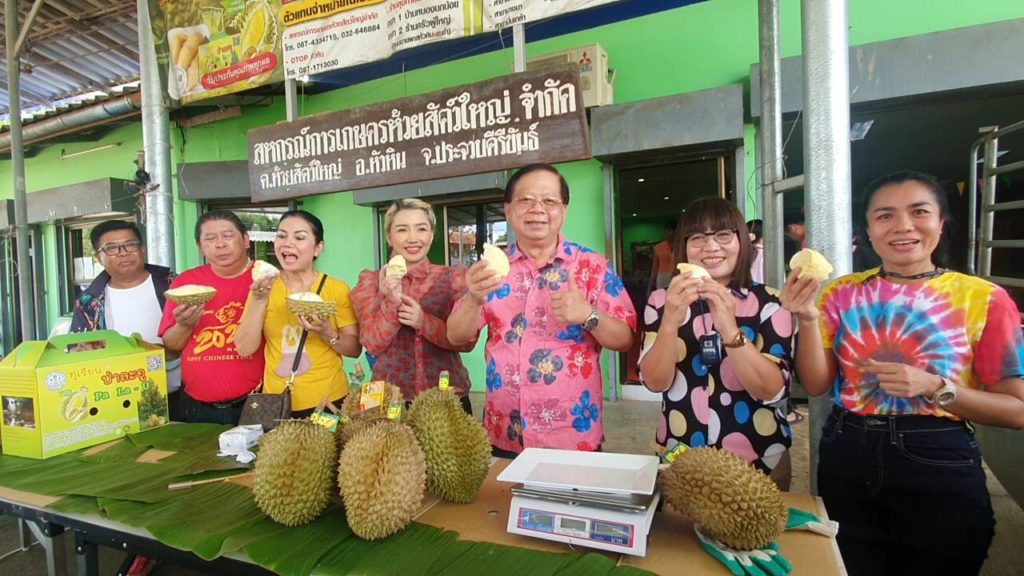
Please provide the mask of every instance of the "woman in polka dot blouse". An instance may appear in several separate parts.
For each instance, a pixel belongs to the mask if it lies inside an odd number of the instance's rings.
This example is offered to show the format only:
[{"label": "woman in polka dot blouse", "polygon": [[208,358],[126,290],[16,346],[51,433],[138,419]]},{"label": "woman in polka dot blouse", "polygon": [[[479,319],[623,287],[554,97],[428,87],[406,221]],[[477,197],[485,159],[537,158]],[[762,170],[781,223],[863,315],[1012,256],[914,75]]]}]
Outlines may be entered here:
[{"label": "woman in polka dot blouse", "polygon": [[721,198],[702,198],[690,205],[680,219],[676,233],[675,260],[696,265],[708,271],[709,279],[688,271],[675,275],[667,289],[652,292],[644,312],[644,346],[638,363],[642,381],[649,390],[663,393],[662,415],[655,440],[668,449],[681,443],[691,447],[713,446],[733,452],[771,477],[783,490],[788,489],[791,473],[790,456],[791,432],[785,416],[791,378],[793,324],[790,313],[780,306],[777,291],[752,281],[750,271],[754,253],[743,217],[733,204]]}]

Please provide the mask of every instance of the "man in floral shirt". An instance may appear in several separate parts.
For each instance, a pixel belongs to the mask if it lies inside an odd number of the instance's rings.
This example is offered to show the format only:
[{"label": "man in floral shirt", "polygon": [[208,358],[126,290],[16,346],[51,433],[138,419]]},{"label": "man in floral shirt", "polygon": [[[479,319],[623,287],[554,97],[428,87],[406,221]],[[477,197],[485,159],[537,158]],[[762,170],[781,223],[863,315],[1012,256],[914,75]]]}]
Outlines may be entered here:
[{"label": "man in floral shirt", "polygon": [[567,182],[552,165],[534,164],[520,169],[509,181],[505,191],[505,214],[518,242],[507,250],[511,269],[506,277],[498,277],[483,260],[470,267],[466,274],[467,294],[457,303],[448,321],[448,340],[457,345],[474,340],[483,326],[489,327],[485,351],[487,365],[487,399],[483,418],[496,456],[513,457],[525,447],[538,447],[594,451],[603,443],[602,380],[599,361],[602,347],[622,352],[630,348],[636,326],[636,313],[619,277],[605,258],[560,236],[570,198]]}]

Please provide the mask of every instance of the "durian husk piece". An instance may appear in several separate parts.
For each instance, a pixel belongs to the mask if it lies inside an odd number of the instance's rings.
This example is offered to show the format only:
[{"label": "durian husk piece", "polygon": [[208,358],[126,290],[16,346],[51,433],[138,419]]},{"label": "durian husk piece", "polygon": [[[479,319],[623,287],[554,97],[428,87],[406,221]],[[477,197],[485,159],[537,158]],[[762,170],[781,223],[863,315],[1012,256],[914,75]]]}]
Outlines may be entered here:
[{"label": "durian husk piece", "polygon": [[696,278],[711,279],[711,275],[706,269],[698,265],[685,262],[677,264],[677,270],[681,273],[690,273],[692,278]]},{"label": "durian husk piece", "polygon": [[507,276],[510,270],[510,266],[508,258],[505,252],[500,247],[484,243],[481,259],[487,262],[487,268],[492,271],[501,278]]},{"label": "durian husk piece", "polygon": [[824,281],[833,271],[833,267],[822,254],[812,249],[804,248],[792,256],[789,263],[791,269],[800,269],[798,278],[810,277],[818,281]]},{"label": "durian husk piece", "polygon": [[287,420],[261,438],[254,473],[253,492],[257,506],[273,520],[287,526],[298,526],[315,520],[327,507],[335,484],[335,463],[337,459],[337,448],[332,433],[326,428],[306,420]]},{"label": "durian husk piece", "polygon": [[434,388],[421,392],[414,400],[410,408],[407,421],[414,431],[426,457],[427,471],[427,486],[435,494],[450,502],[459,503],[469,503],[474,501],[486,477],[491,459],[491,446],[486,430],[472,415],[467,415],[455,393]]},{"label": "durian husk piece", "polygon": [[733,548],[744,550],[760,549],[775,541],[784,530],[787,518],[787,510],[778,487],[767,476],[739,457],[727,451],[709,447],[686,449],[659,477],[659,483],[667,503],[700,526],[706,534]]},{"label": "durian husk piece", "polygon": [[411,522],[422,502],[426,485],[426,467],[424,454],[410,427],[395,421],[383,421],[372,426],[352,439],[346,446],[338,461],[338,481],[349,527],[358,536],[370,541],[385,538],[401,530]]},{"label": "durian husk piece", "polygon": [[335,314],[337,305],[336,301],[325,301],[318,295],[312,292],[302,292],[289,295],[286,300],[288,311],[294,315],[309,318],[327,319],[331,317]]},{"label": "durian husk piece", "polygon": [[216,289],[212,287],[208,286],[188,284],[167,290],[164,294],[166,298],[180,306],[190,306],[194,305],[203,306],[213,298],[216,294]]}]

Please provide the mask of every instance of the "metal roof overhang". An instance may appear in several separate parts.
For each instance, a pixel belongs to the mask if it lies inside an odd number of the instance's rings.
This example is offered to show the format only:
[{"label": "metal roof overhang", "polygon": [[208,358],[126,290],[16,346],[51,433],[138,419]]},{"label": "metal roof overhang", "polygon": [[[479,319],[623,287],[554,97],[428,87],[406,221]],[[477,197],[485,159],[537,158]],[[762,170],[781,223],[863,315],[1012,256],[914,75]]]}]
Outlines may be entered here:
[{"label": "metal roof overhang", "polygon": [[136,212],[138,208],[136,185],[131,181],[113,178],[104,178],[96,180],[44,190],[27,195],[28,224],[32,224],[112,213],[123,213],[128,214]]},{"label": "metal roof overhang", "polygon": [[738,84],[723,87],[591,109],[591,146],[594,157],[602,160],[613,161],[638,154],[666,152],[692,146],[705,146],[709,144],[720,144],[727,147],[742,144],[744,132],[743,86]]}]

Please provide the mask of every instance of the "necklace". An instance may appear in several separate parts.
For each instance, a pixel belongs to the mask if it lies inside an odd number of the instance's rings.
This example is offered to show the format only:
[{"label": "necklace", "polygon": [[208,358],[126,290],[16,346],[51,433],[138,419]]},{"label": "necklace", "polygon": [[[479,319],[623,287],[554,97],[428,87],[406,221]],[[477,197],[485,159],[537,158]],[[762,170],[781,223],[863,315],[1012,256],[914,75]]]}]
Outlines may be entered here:
[{"label": "necklace", "polygon": [[887,271],[883,268],[879,268],[878,276],[884,278],[891,278],[911,281],[916,280],[929,279],[940,276],[946,272],[945,268],[937,267],[934,270],[922,273],[910,275],[905,275],[894,272]]}]

